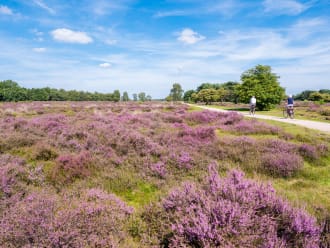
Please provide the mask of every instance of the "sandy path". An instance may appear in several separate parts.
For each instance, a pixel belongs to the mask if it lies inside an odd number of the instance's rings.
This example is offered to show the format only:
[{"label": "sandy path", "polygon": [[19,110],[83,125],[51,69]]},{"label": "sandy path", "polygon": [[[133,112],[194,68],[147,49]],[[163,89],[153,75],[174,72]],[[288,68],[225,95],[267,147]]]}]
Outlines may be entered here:
[{"label": "sandy path", "polygon": [[[317,129],[317,130],[325,132],[330,133],[330,123],[326,123],[314,121],[305,120],[291,119],[286,119],[282,117],[269,116],[256,114],[254,117],[256,118],[263,119],[271,120],[289,123],[302,126],[313,129]],[[197,105],[193,105],[191,106],[196,106],[205,109],[213,111],[222,112],[227,112],[227,110],[220,109],[204,106]],[[245,113],[237,112],[245,116],[252,117],[247,113]]]}]

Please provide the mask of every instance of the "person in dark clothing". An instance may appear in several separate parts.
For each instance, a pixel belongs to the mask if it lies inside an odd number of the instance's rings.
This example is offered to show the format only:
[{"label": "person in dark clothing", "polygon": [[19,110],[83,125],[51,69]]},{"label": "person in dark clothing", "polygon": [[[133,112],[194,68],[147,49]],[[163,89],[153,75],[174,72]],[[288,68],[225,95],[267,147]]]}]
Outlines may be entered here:
[{"label": "person in dark clothing", "polygon": [[294,101],[292,95],[290,94],[287,100],[287,107],[293,107],[294,103]]}]

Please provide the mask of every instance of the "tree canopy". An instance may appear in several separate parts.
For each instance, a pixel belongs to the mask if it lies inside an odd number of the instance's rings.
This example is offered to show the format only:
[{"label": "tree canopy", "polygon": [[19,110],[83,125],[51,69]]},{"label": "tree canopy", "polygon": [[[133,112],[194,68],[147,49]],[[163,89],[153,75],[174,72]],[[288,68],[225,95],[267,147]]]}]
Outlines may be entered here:
[{"label": "tree canopy", "polygon": [[183,92],[184,92],[180,84],[178,83],[174,83],[171,90],[170,89],[170,93],[168,97],[167,96],[167,100],[174,101],[182,101]]},{"label": "tree canopy", "polygon": [[272,108],[275,104],[279,104],[284,97],[285,90],[280,85],[278,81],[279,77],[271,71],[271,67],[266,65],[258,65],[253,68],[246,71],[241,75],[242,84],[238,85],[236,89],[240,101],[243,102],[248,103],[251,97],[254,96],[257,98],[257,105],[258,109],[263,110],[268,110]]},{"label": "tree canopy", "polygon": [[0,81],[0,101],[120,101],[120,94],[119,90],[116,90],[112,93],[102,93],[94,92],[94,93],[82,91],[72,90],[67,91],[63,89],[55,89],[47,87],[43,88],[31,88],[31,89],[20,87],[19,84],[11,80]]}]

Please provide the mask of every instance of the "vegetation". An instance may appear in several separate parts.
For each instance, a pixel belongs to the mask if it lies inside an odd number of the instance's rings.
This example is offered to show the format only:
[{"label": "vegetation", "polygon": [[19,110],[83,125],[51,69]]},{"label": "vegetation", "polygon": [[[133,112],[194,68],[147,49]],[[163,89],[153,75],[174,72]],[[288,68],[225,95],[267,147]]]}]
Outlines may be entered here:
[{"label": "vegetation", "polygon": [[171,90],[170,89],[170,93],[168,97],[166,97],[166,100],[169,101],[182,101],[183,90],[180,84],[176,83],[174,83]]},{"label": "vegetation", "polygon": [[194,111],[185,105],[153,102],[138,103],[134,102],[33,102],[29,103],[1,103],[0,116],[0,128],[7,131],[0,134],[0,247],[223,247],[227,246],[262,247],[313,247],[329,247],[328,223],[330,206],[329,135],[283,124],[278,126],[244,118],[235,112],[219,113],[207,111]]},{"label": "vegetation", "polygon": [[271,72],[271,67],[264,65],[258,65],[253,68],[246,71],[241,75],[241,79],[242,83],[230,82],[219,84],[204,83],[197,87],[196,91],[190,90],[185,93],[184,98],[185,101],[202,102],[209,104],[213,102],[230,102],[237,103],[239,102],[244,103],[248,103],[251,97],[254,96],[257,98],[257,108],[260,110],[268,110],[272,108],[284,98],[284,88],[281,87],[278,81],[278,76]]},{"label": "vegetation", "polygon": [[[126,101],[130,100],[126,91],[121,98],[120,90],[116,90],[112,93],[100,93],[96,92],[92,93],[83,91],[70,90],[68,91],[61,89],[55,89],[47,87],[43,88],[33,88],[29,89],[21,87],[15,82],[10,80],[0,81],[0,101],[8,102],[12,101],[16,102],[21,101],[112,101],[117,102],[121,100]],[[151,96],[142,92],[137,95],[133,94],[133,99],[137,101],[139,99],[141,101],[151,100]]]},{"label": "vegetation", "polygon": [[257,108],[260,110],[268,110],[272,108],[277,104],[279,104],[284,97],[285,90],[280,85],[278,81],[279,77],[275,74],[271,72],[271,67],[269,66],[258,65],[253,68],[248,70],[241,75],[242,84],[237,87],[238,96],[241,102],[248,103],[251,97],[254,96],[257,98]]}]

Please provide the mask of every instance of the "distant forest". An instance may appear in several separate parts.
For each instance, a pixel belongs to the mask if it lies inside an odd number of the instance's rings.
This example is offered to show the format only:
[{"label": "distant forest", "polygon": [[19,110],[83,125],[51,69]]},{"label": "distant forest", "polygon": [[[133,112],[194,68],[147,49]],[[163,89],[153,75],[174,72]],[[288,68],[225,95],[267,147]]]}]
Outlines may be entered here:
[{"label": "distant forest", "polygon": [[[78,101],[112,101],[116,102],[121,101],[129,101],[130,99],[127,92],[125,92],[121,95],[119,90],[114,90],[113,93],[102,93],[94,92],[94,93],[83,91],[72,90],[56,89],[47,87],[43,88],[31,88],[31,89],[22,87],[17,83],[11,80],[0,81],[0,101],[7,101],[5,102],[14,101]],[[133,94],[133,100],[138,101],[144,101],[151,100],[151,96],[147,95],[143,92],[137,94]]]}]

